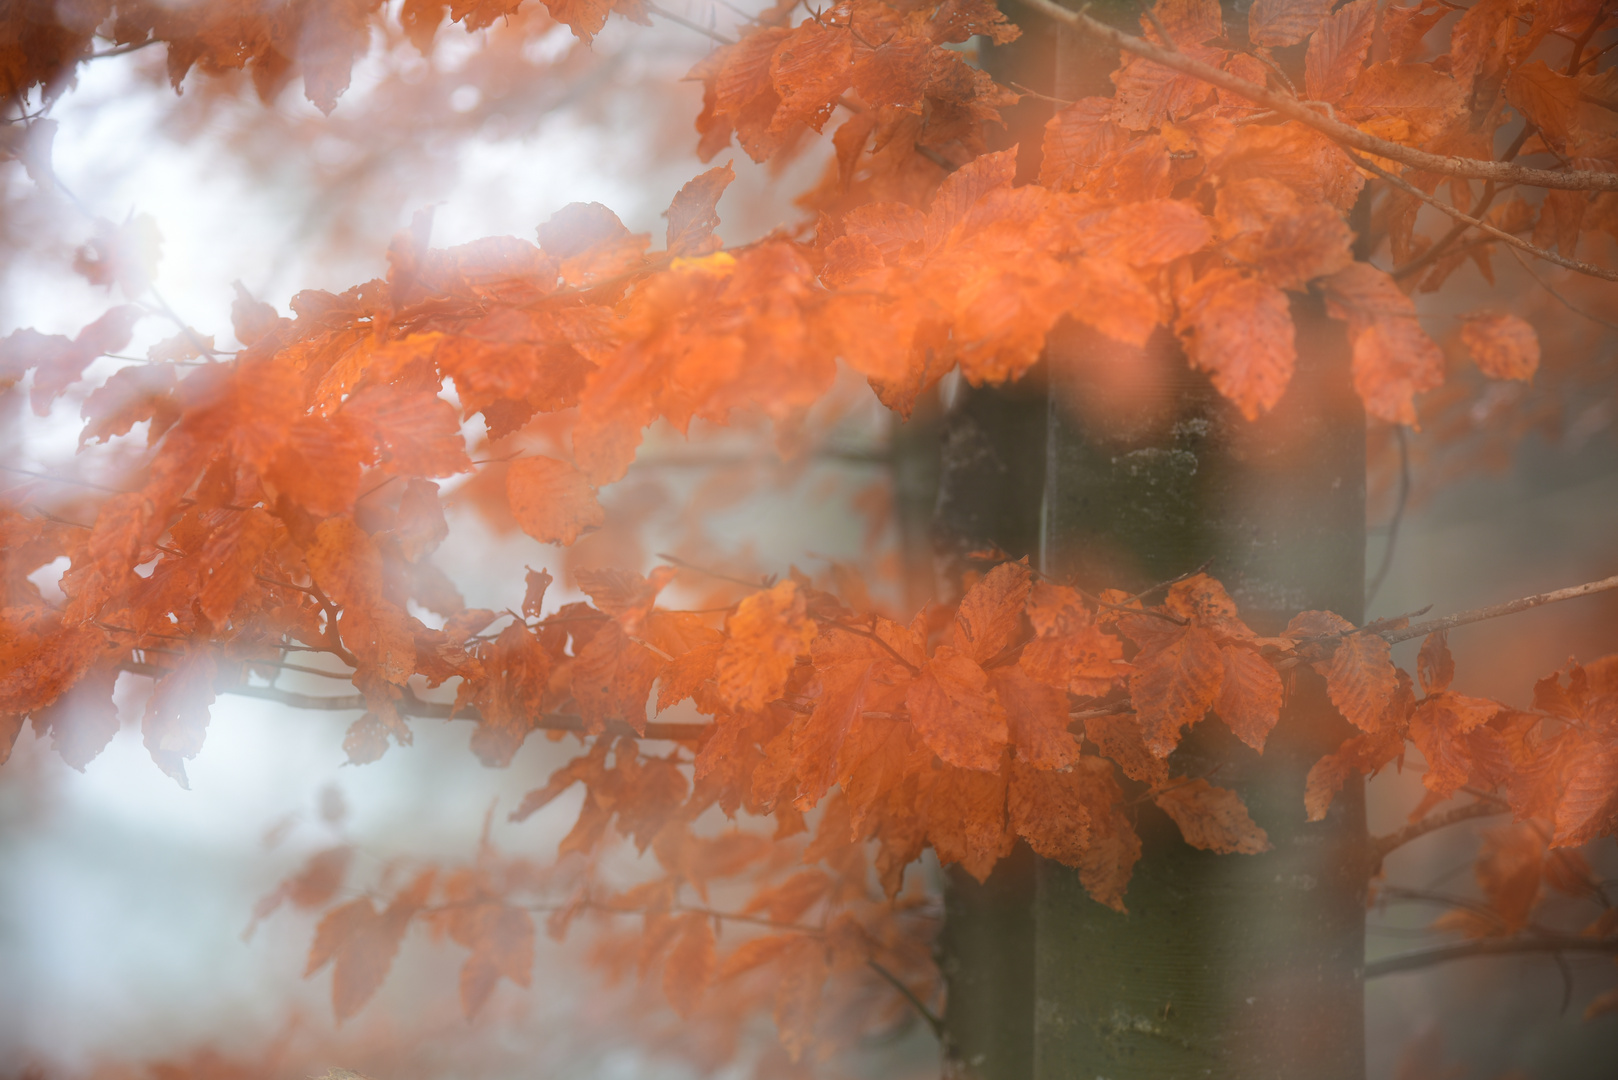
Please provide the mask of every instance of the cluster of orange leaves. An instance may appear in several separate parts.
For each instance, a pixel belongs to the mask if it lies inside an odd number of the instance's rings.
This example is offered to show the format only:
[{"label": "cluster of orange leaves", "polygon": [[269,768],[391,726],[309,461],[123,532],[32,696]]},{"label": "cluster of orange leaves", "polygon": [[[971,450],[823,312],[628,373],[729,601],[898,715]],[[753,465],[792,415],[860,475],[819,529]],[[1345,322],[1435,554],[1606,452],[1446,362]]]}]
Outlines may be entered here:
[{"label": "cluster of orange leaves", "polygon": [[[529,814],[577,782],[587,793],[564,852],[595,853],[615,829],[657,857],[667,875],[625,895],[582,884],[564,911],[642,912],[644,933],[606,958],[619,967],[662,965],[670,1000],[689,1009],[725,975],[774,969],[777,1017],[793,1054],[807,1044],[826,977],[877,966],[923,1001],[934,993],[901,899],[904,870],[928,849],[982,878],[1021,836],[1040,854],[1076,867],[1095,898],[1120,909],[1139,846],[1129,808],[1152,800],[1196,847],[1254,853],[1269,843],[1235,793],[1169,768],[1182,732],[1211,713],[1261,751],[1292,679],[1313,668],[1357,735],[1311,771],[1306,812],[1318,819],[1350,772],[1371,773],[1419,747],[1435,801],[1466,787],[1500,793],[1520,818],[1547,821],[1553,847],[1576,845],[1618,825],[1618,665],[1612,658],[1541,683],[1532,712],[1453,693],[1443,641],[1424,647],[1419,700],[1379,632],[1311,611],[1272,639],[1250,631],[1216,582],[1201,576],[1172,585],[1159,606],[1110,592],[1094,597],[1006,562],[980,578],[953,609],[929,608],[908,626],[852,607],[797,576],[766,586],[716,615],[656,608],[669,574],[600,569],[577,577],[592,601],[543,610],[549,574],[530,572],[522,613],[469,609],[431,556],[449,535],[436,481],[472,470],[461,425],[477,413],[496,440],[549,413],[565,417],[572,459],[524,456],[504,469],[504,495],[514,518],[536,541],[567,544],[605,520],[595,490],[624,476],[648,425],[762,415],[789,429],[828,391],[841,360],[900,413],[953,367],[975,384],[1011,381],[1037,361],[1050,327],[1069,317],[1136,347],[1163,327],[1248,417],[1281,403],[1296,362],[1290,294],[1318,293],[1352,340],[1354,383],[1371,416],[1411,423],[1415,397],[1443,381],[1445,360],[1394,277],[1354,257],[1346,216],[1365,181],[1342,149],[1305,126],[1265,116],[1242,98],[1136,58],[1115,72],[1116,96],[1068,104],[1046,126],[1038,184],[1015,184],[1015,152],[986,153],[982,130],[1013,97],[949,45],[1016,34],[989,2],[897,4],[847,0],[793,26],[780,8],[702,62],[701,150],[710,157],[734,139],[760,161],[785,153],[843,109],[827,177],[806,199],[817,223],[723,251],[713,232],[729,165],[695,178],[672,203],[662,253],[599,204],[569,206],[523,239],[429,249],[425,218],[392,245],[388,276],[339,294],[300,292],[288,319],[243,293],[232,313],[242,351],[227,361],[189,328],[89,395],[84,440],[118,438],[144,422],[151,451],[131,489],[99,500],[89,526],[0,508],[0,745],[8,749],[27,719],[80,769],[117,731],[112,685],[122,670],[156,679],[142,731],[156,764],[178,779],[202,745],[213,695],[283,664],[289,648],[323,650],[349,666],[366,708],[344,743],[356,763],[409,740],[415,676],[432,688],[458,678],[453,713],[475,719],[474,752],[503,765],[535,728],[572,727],[591,745],[518,810]],[[1370,64],[1376,4],[1254,3],[1241,51],[1213,0],[1160,0],[1145,34],[1258,83],[1279,71],[1273,50],[1303,44],[1303,95],[1383,138],[1486,157],[1511,105],[1533,121],[1544,152],[1610,165],[1605,72],[1555,72],[1530,56],[1551,33],[1582,33],[1602,20],[1597,4],[1482,0],[1452,25],[1449,53],[1419,60],[1441,4],[1384,11],[1389,58]],[[415,877],[379,911],[368,898],[339,905],[322,922],[309,966],[334,962],[337,1013],[348,1016],[376,990],[408,925],[422,917],[469,949],[462,1002],[474,1012],[499,978],[528,979],[533,920],[507,898],[533,881],[490,856],[471,871]],[[331,107],[378,4],[296,5],[269,35],[256,5],[116,5],[115,42],[167,41],[172,73],[251,65],[266,94],[300,64],[311,100]],[[28,376],[41,413],[98,357],[128,345],[139,309],[121,305],[71,339],[22,329],[0,342],[0,384]],[[740,912],[781,925],[719,957],[712,910],[679,899],[761,862],[792,877],[767,883]],[[1459,337],[1488,376],[1527,379],[1539,361],[1534,331],[1516,316],[1485,312],[1468,319]],[[1571,251],[1583,220],[1611,212],[1603,201],[1558,191],[1537,208],[1515,198],[1490,219]],[[74,33],[0,54],[10,95],[63,77],[112,6]],[[81,258],[85,274],[137,297],[146,287],[135,238],[110,227]],[[653,688],[660,711],[688,698],[713,721],[656,757],[640,741]],[[692,824],[711,807],[775,818],[777,843],[740,833],[698,838]],[[478,26],[515,5],[410,4],[403,13],[428,41],[444,12]],[[1394,195],[1382,209],[1396,259],[1421,254],[1413,207]],[[550,11],[586,39],[606,19],[606,5],[556,3]],[[49,603],[28,575],[65,555],[64,605]],[[336,856],[285,898],[307,902],[342,873]],[[17,6],[17,25],[62,28],[51,5]],[[784,845],[821,806],[814,836],[800,851]],[[1453,253],[1434,261],[1431,287],[1459,265]],[[410,600],[444,619],[435,629],[408,613]],[[1466,181],[1449,181],[1453,200],[1473,204]],[[330,35],[297,26],[337,19]]]}]

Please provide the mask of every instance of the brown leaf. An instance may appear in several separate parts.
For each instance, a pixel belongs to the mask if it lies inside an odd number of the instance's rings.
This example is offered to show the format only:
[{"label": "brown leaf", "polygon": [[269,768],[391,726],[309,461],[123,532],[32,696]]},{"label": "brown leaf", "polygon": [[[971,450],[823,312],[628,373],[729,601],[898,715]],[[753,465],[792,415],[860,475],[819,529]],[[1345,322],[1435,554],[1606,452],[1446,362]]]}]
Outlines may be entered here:
[{"label": "brown leaf", "polygon": [[1397,679],[1388,643],[1376,633],[1353,633],[1342,638],[1329,660],[1315,662],[1313,667],[1326,677],[1328,696],[1344,717],[1362,731],[1373,732],[1381,727],[1385,713],[1397,687]]},{"label": "brown leaf", "polygon": [[728,163],[723,167],[709,170],[683,186],[665,213],[668,220],[666,246],[670,254],[689,257],[704,255],[720,247],[722,243],[712,233],[720,222],[715,208],[725,189],[736,178],[732,166]]},{"label": "brown leaf", "polygon": [[727,637],[714,669],[721,699],[733,710],[755,710],[780,697],[799,654],[807,653],[816,633],[814,622],[808,618],[805,598],[793,580],[785,580],[768,589],[746,597],[726,620]]},{"label": "brown leaf", "polygon": [[1013,831],[1026,840],[1036,853],[1069,866],[1078,866],[1089,846],[1090,830],[1088,771],[1080,769],[1054,773],[1016,761],[1013,765],[1007,800],[1008,818]]},{"label": "brown leaf", "polygon": [[1237,737],[1262,753],[1268,735],[1278,721],[1283,695],[1283,686],[1279,675],[1269,661],[1253,650],[1226,644],[1220,650],[1225,668],[1220,693],[1213,706],[1214,710]]},{"label": "brown leaf", "polygon": [[1540,345],[1538,337],[1532,326],[1517,315],[1499,313],[1485,313],[1468,318],[1461,329],[1461,338],[1480,370],[1491,378],[1530,381],[1540,362]]},{"label": "brown leaf", "polygon": [[1325,19],[1311,41],[1305,59],[1305,90],[1310,99],[1335,103],[1342,98],[1353,84],[1371,44],[1377,13],[1377,0],[1353,0]]},{"label": "brown leaf", "polygon": [[1330,10],[1335,0],[1255,0],[1249,11],[1249,39],[1253,44],[1270,48],[1295,44],[1316,30]]},{"label": "brown leaf", "polygon": [[1167,765],[1163,759],[1153,754],[1145,744],[1137,717],[1131,712],[1085,717],[1084,724],[1086,738],[1098,748],[1104,757],[1116,763],[1130,779],[1155,786],[1168,780]]},{"label": "brown leaf", "polygon": [[996,567],[971,587],[962,599],[955,617],[953,644],[956,651],[981,664],[994,658],[1022,636],[1022,616],[1031,586],[1031,570],[1022,562],[1005,562]]},{"label": "brown leaf", "polygon": [[1182,630],[1160,647],[1143,653],[1134,660],[1134,672],[1130,680],[1130,692],[1147,745],[1156,756],[1165,757],[1179,744],[1182,728],[1200,722],[1219,697],[1223,677],[1224,663],[1218,644],[1205,630],[1192,626]]},{"label": "brown leaf", "polygon": [[1436,795],[1448,796],[1470,780],[1477,748],[1467,736],[1505,708],[1497,702],[1445,692],[1428,696],[1418,707],[1410,721],[1409,737],[1427,760],[1427,769],[1423,776],[1423,784]]},{"label": "brown leaf", "polygon": [[1271,849],[1266,832],[1253,822],[1240,798],[1235,792],[1211,785],[1199,778],[1188,781],[1173,780],[1154,794],[1154,800],[1178,825],[1187,843],[1199,848],[1225,854],[1235,853],[1254,854]]},{"label": "brown leaf", "polygon": [[1065,688],[1058,688],[1031,679],[1019,666],[994,668],[988,672],[991,685],[1006,714],[1010,741],[1015,748],[1017,760],[1042,770],[1060,770],[1066,768],[1079,757],[1079,745],[1068,729],[1071,722]]},{"label": "brown leaf", "polygon": [[1429,635],[1424,639],[1417,658],[1417,669],[1424,695],[1447,690],[1455,675],[1455,663],[1447,644],[1447,633],[1440,631]]}]

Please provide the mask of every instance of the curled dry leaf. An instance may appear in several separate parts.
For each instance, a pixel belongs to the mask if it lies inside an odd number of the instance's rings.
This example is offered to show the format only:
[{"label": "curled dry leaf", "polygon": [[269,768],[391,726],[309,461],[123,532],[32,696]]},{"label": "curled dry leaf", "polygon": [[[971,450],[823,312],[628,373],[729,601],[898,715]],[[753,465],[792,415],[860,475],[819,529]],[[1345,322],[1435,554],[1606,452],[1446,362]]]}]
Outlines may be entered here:
[{"label": "curled dry leaf", "polygon": [[1220,853],[1258,854],[1272,847],[1264,830],[1254,823],[1241,799],[1235,792],[1211,785],[1203,778],[1188,781],[1172,780],[1153,794],[1154,802],[1177,823],[1187,843],[1195,847]]},{"label": "curled dry leaf", "polygon": [[1540,359],[1540,345],[1538,337],[1532,326],[1519,316],[1499,313],[1486,313],[1470,317],[1462,327],[1461,338],[1479,369],[1491,378],[1530,381],[1538,367]]}]

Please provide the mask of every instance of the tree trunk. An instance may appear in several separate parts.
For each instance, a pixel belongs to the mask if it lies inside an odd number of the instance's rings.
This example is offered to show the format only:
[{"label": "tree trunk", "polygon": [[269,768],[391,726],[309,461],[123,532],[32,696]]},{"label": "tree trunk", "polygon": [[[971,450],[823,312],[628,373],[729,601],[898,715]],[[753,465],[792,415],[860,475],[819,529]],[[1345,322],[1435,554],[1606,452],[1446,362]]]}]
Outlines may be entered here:
[{"label": "tree trunk", "polygon": [[[1036,1080],[1076,1077],[1363,1080],[1363,937],[1366,878],[1363,786],[1351,780],[1323,823],[1305,823],[1302,796],[1307,770],[1348,733],[1313,672],[1294,668],[1283,716],[1260,757],[1211,718],[1196,726],[1170,760],[1176,774],[1205,777],[1239,792],[1274,847],[1262,856],[1216,855],[1186,846],[1171,821],[1147,801],[1138,812],[1143,850],[1120,915],[1087,898],[1074,871],[1045,861],[1038,866],[1035,903]],[[1359,621],[1364,589],[1364,418],[1350,384],[1345,336],[1313,299],[1294,303],[1300,363],[1289,392],[1269,416],[1248,424],[1187,363],[1166,331],[1143,350],[1127,349],[1075,328],[1050,343],[1052,382],[1043,562],[1045,572],[1087,587],[1138,590],[1203,565],[1229,589],[1246,619],[1262,633],[1276,633],[1291,612],[1324,607]]]},{"label": "tree trunk", "polygon": [[[1363,786],[1351,779],[1323,823],[1305,824],[1302,797],[1307,769],[1347,733],[1312,671],[1294,671],[1282,717],[1261,758],[1212,719],[1198,725],[1170,761],[1176,771],[1237,789],[1274,846],[1261,856],[1214,855],[1185,845],[1173,824],[1147,800],[1137,814],[1144,849],[1120,915],[1088,899],[1073,872],[1020,848],[982,886],[957,871],[947,875],[939,956],[949,995],[945,1018],[946,1076],[988,1080],[1239,1078],[1246,1080],[1364,1080],[1362,956],[1366,865]],[[944,422],[935,539],[949,576],[971,548],[999,547],[1014,557],[1036,553],[1045,572],[1092,587],[1143,588],[1208,562],[1257,630],[1273,633],[1295,611],[1324,607],[1359,621],[1364,587],[1364,418],[1350,385],[1345,335],[1312,301],[1296,305],[1300,370],[1286,397],[1267,419],[1248,425],[1194,372],[1167,332],[1135,357],[1095,334],[1065,325],[1047,349],[1050,384],[961,391]],[[1002,84],[1049,88],[1061,101],[1108,93],[1117,55],[1009,3],[1002,8],[1026,33],[1017,43],[984,51],[983,66]],[[1037,177],[1040,139],[1052,105],[1030,95],[1008,113],[1002,147],[1019,144],[1019,183]],[[1100,0],[1087,8],[1093,16],[1133,30],[1140,8],[1133,0]],[[1042,499],[1024,487],[1030,477],[1043,477]]]},{"label": "tree trunk", "polygon": [[[981,1080],[1028,1080],[1033,1075],[1035,984],[1033,899],[1037,858],[1021,842],[982,884],[956,866],[945,870],[945,920],[938,944],[939,964],[946,983],[945,1040],[946,1076]],[[944,586],[957,590],[963,574],[974,566],[969,553],[995,547],[1016,558],[1038,555],[1048,406],[1043,379],[1036,374],[1004,388],[960,386],[944,419],[939,449],[939,492],[931,531]]]}]

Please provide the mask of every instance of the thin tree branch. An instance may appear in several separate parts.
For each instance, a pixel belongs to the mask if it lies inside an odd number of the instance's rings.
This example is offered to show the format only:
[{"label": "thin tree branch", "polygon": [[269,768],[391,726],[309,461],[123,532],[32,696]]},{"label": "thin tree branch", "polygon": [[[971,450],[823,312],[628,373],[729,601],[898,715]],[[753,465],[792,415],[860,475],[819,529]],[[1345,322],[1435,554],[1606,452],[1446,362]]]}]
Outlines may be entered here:
[{"label": "thin tree branch", "polygon": [[1459,626],[1512,614],[1547,604],[1568,600],[1618,588],[1618,574],[1602,580],[1527,597],[1500,604],[1468,611],[1395,629],[1379,631],[1381,637],[1392,644]]},{"label": "thin tree branch", "polygon": [[1373,874],[1389,853],[1433,831],[1467,820],[1507,812],[1509,807],[1492,800],[1472,803],[1440,813],[1430,814],[1391,833],[1370,838],[1369,843],[1372,860]]},{"label": "thin tree branch", "polygon": [[1570,311],[1599,325],[1612,329],[1618,330],[1618,324],[1599,317],[1575,305],[1542,278],[1516,250],[1508,248],[1508,252],[1539,286]]},{"label": "thin tree branch", "polygon": [[918,673],[919,669],[909,661],[890,644],[875,633],[857,627],[853,627],[826,616],[810,615],[814,620],[820,624],[871,640],[883,647],[895,660],[913,674]]},{"label": "thin tree branch", "polygon": [[42,472],[4,465],[0,465],[0,471],[27,476],[38,479],[66,485],[85,487],[109,493],[124,494],[129,493],[121,489],[102,485],[87,481],[56,476]]},{"label": "thin tree branch", "polygon": [[1598,939],[1566,935],[1548,937],[1497,939],[1486,939],[1413,951],[1368,962],[1364,969],[1364,978],[1370,979],[1396,973],[1413,971],[1455,960],[1482,957],[1547,953],[1558,955],[1570,952],[1585,952],[1618,954],[1618,938]]},{"label": "thin tree branch", "polygon": [[1367,589],[1364,605],[1368,610],[1390,571],[1411,485],[1410,461],[1407,435],[1403,425],[1395,425],[1394,430],[1400,456],[1400,479],[1396,508],[1390,522],[1385,546],[1379,567]]},{"label": "thin tree branch", "polygon": [[1373,136],[1322,113],[1303,101],[1280,94],[1180,53],[1173,52],[1104,24],[1084,14],[1064,8],[1051,0],[1025,0],[1028,6],[1048,17],[1130,53],[1238,95],[1317,130],[1339,144],[1405,164],[1415,169],[1444,175],[1563,190],[1618,191],[1618,174],[1579,170],[1557,171],[1527,168],[1509,163],[1438,155]]},{"label": "thin tree branch", "polygon": [[649,0],[645,0],[643,4],[646,10],[653,14],[705,36],[722,45],[732,45],[736,44],[735,40],[727,37],[682,16],[664,9]]},{"label": "thin tree branch", "polygon": [[867,964],[870,968],[898,991],[909,1003],[929,1026],[936,1038],[942,1040],[944,1036],[944,1027],[942,1019],[926,1006],[903,981],[874,959],[868,959]]},{"label": "thin tree branch", "polygon": [[[310,711],[346,711],[367,709],[364,695],[310,695],[276,687],[242,684],[222,689],[223,693],[269,701]],[[712,724],[647,721],[642,733],[624,721],[609,721],[601,733],[611,736],[684,742],[701,741],[712,728]],[[404,695],[396,705],[402,715],[427,719],[449,719],[453,706],[449,703],[426,701],[416,698],[406,686]],[[565,713],[545,713],[533,718],[533,729],[585,733],[593,733],[581,715]],[[129,661],[119,665],[120,670],[152,678],[160,678],[170,670],[160,666]],[[478,720],[480,715],[474,707],[464,707],[455,714],[457,719]]]},{"label": "thin tree branch", "polygon": [[1566,257],[1538,247],[1484,221],[1466,214],[1351,151],[1344,152],[1359,167],[1378,176],[1398,188],[1454,218],[1528,254],[1571,270],[1608,281],[1618,281],[1618,272]]},{"label": "thin tree branch", "polygon": [[[1418,272],[1434,262],[1472,226],[1458,220],[1448,233],[1435,244],[1403,266],[1391,270],[1389,275],[1398,280]],[[1530,123],[1525,125],[1501,157],[1501,161],[1513,161],[1531,136],[1539,130],[1536,125]],[[1474,215],[1480,218],[1492,204],[1500,189],[1493,181],[1488,181],[1477,205],[1471,208]]]}]

